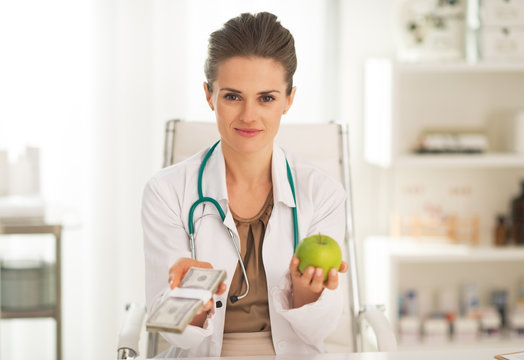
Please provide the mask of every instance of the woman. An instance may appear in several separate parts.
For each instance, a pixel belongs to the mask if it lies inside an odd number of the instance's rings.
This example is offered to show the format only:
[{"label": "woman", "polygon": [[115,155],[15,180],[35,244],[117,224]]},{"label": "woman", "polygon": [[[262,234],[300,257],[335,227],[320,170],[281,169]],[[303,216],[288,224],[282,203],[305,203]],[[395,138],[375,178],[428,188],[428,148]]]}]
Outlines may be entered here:
[{"label": "woman", "polygon": [[[292,105],[295,94],[292,79],[297,66],[293,37],[271,13],[243,14],[227,22],[223,28],[211,34],[205,70],[204,92],[210,108],[215,114],[221,141],[211,153],[208,149],[183,162],[162,170],[151,179],[145,188],[143,202],[143,223],[145,242],[147,306],[151,313],[158,306],[167,286],[175,288],[190,266],[211,267],[227,270],[227,279],[182,334],[162,334],[173,347],[168,356],[207,356],[285,354],[313,354],[323,351],[323,341],[337,325],[342,309],[342,295],[338,288],[338,271],[331,268],[328,279],[324,283],[322,269],[309,267],[301,274],[298,270],[299,260],[293,256],[293,234],[292,207],[298,208],[298,230],[302,237],[322,232],[342,242],[345,226],[345,194],[340,184],[319,170],[285,152],[274,143],[281,117]],[[217,215],[217,210],[209,204],[199,205],[194,216],[197,260],[192,259],[188,239],[188,215],[191,205],[198,199],[197,186],[198,173],[204,157],[210,152],[202,177],[203,194],[217,200],[226,215],[224,221]],[[250,285],[248,296],[232,303],[230,296],[245,293],[246,285],[228,230],[232,231],[235,241],[239,242]],[[296,202],[287,175],[287,162],[292,171]],[[344,273],[349,266],[343,261],[339,271]]]}]

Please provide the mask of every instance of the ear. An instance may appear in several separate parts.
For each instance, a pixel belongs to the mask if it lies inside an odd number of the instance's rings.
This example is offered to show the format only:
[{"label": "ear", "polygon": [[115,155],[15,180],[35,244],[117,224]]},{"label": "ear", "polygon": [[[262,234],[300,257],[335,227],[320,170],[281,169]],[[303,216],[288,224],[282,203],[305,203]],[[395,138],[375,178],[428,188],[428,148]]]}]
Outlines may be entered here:
[{"label": "ear", "polygon": [[284,114],[286,114],[290,108],[293,103],[295,94],[296,92],[296,86],[292,87],[292,90],[289,96],[287,96],[286,101],[285,107],[283,113]]},{"label": "ear", "polygon": [[204,81],[203,86],[205,92],[206,100],[212,111],[213,110],[214,112],[214,108],[212,100],[212,92],[210,92],[207,82],[205,82]]}]

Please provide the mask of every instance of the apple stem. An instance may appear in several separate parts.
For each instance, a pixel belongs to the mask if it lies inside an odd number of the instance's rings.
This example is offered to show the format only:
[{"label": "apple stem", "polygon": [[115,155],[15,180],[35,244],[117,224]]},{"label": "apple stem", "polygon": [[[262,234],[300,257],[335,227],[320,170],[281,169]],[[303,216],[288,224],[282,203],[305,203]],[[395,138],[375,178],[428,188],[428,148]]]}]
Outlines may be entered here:
[{"label": "apple stem", "polygon": [[319,243],[322,244],[322,236],[320,232],[319,235]]}]

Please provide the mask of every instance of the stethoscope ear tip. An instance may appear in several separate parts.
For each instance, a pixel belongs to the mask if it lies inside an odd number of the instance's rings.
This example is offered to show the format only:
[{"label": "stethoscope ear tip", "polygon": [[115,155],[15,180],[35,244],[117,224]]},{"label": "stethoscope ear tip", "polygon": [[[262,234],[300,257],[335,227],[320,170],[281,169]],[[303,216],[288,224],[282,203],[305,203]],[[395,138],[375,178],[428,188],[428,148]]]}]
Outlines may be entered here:
[{"label": "stethoscope ear tip", "polygon": [[234,303],[238,301],[238,297],[233,295],[234,296],[230,296],[230,299],[231,303]]}]

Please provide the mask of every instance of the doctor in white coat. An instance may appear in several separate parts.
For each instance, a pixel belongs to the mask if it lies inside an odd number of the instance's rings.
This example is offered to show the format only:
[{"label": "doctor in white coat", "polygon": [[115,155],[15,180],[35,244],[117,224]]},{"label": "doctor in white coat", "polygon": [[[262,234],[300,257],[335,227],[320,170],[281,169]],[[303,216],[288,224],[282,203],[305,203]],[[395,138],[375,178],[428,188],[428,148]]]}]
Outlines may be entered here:
[{"label": "doctor in white coat", "polygon": [[[345,193],[339,182],[320,170],[286,152],[274,143],[282,115],[291,107],[296,92],[291,81],[297,65],[293,37],[271,13],[241,14],[230,20],[210,37],[204,89],[208,104],[215,113],[221,142],[211,151],[207,149],[185,161],[159,171],[146,185],[143,196],[142,218],[146,269],[146,296],[148,312],[155,312],[167,289],[176,287],[190,266],[209,267],[227,270],[227,278],[182,334],[161,333],[172,346],[165,356],[172,357],[283,354],[312,354],[324,352],[323,341],[336,327],[342,311],[342,296],[338,284],[338,272],[346,272],[349,266],[343,261],[339,269],[331,269],[325,282],[322,268],[308,267],[302,274],[298,269],[299,260],[294,256],[294,234],[293,207],[297,209],[297,230],[301,237],[319,233],[328,235],[340,242],[344,238],[345,220]],[[200,166],[207,153],[209,157],[201,176],[203,196],[214,198],[226,214],[223,222],[215,207],[207,203],[198,205],[194,214],[195,247],[196,259],[192,259],[188,237],[189,229],[188,216],[190,208],[199,197],[197,187]],[[251,287],[246,296],[235,302],[229,297],[246,293],[246,286],[229,230],[240,249]],[[292,182],[288,178],[288,165],[292,176]]]}]

